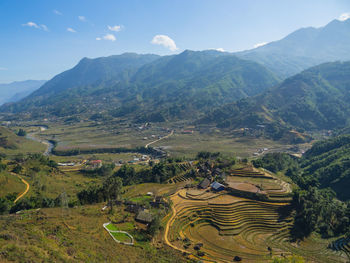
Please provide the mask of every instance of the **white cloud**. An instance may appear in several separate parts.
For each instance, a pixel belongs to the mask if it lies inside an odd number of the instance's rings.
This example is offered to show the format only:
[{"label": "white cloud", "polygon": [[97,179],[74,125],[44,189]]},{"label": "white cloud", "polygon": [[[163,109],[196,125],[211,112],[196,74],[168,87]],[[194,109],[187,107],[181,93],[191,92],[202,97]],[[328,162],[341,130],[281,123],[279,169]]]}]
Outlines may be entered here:
[{"label": "white cloud", "polygon": [[338,19],[338,20],[343,21],[344,21],[350,18],[350,13],[348,12],[349,13],[344,13],[339,16]]},{"label": "white cloud", "polygon": [[109,26],[107,26],[110,31],[113,31],[118,32],[122,30],[122,26],[118,25],[112,26],[107,25]]},{"label": "white cloud", "polygon": [[78,19],[83,22],[86,22],[87,21],[85,16],[78,16]]},{"label": "white cloud", "polygon": [[3,71],[8,70],[8,69],[4,67],[0,67],[0,71]]},{"label": "white cloud", "polygon": [[107,34],[102,37],[97,37],[96,39],[97,41],[104,40],[112,41],[116,41],[116,37],[112,34]]},{"label": "white cloud", "polygon": [[222,48],[210,48],[207,50],[213,50],[221,52],[228,52]]},{"label": "white cloud", "polygon": [[269,43],[267,42],[260,42],[262,43],[258,43],[254,45],[254,48],[262,47],[263,46]]},{"label": "white cloud", "polygon": [[53,10],[53,12],[57,15],[63,15],[60,11],[56,10]]},{"label": "white cloud", "polygon": [[68,27],[70,28],[67,28],[67,31],[72,33],[76,33],[77,31],[72,28]]},{"label": "white cloud", "polygon": [[36,23],[32,22],[27,22],[26,24],[22,24],[22,26],[24,26],[33,27],[39,29],[40,28]]},{"label": "white cloud", "polygon": [[37,23],[33,22],[29,21],[31,22],[28,22],[24,24],[22,24],[22,26],[26,26],[31,27],[38,29],[40,29],[48,32],[49,30],[47,26],[43,24],[39,25]]},{"label": "white cloud", "polygon": [[48,32],[49,30],[47,26],[43,24],[40,25],[40,26],[43,30]]},{"label": "white cloud", "polygon": [[116,37],[112,34],[107,34],[104,36],[103,37],[104,40],[115,41],[116,39]]},{"label": "white cloud", "polygon": [[173,39],[166,35],[157,35],[155,36],[154,36],[151,42],[152,44],[161,45],[167,48],[172,51],[176,51],[178,49]]},{"label": "white cloud", "polygon": [[214,50],[221,52],[227,52],[222,48],[217,48]]}]

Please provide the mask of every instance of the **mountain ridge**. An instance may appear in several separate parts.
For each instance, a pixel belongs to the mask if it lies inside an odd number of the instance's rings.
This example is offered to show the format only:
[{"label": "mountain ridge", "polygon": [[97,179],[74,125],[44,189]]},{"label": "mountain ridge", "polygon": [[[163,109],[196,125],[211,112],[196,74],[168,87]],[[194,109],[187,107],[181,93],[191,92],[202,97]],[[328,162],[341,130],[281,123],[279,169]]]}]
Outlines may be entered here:
[{"label": "mountain ridge", "polygon": [[40,88],[46,81],[47,80],[27,80],[23,81],[15,81],[10,83],[6,83],[0,84],[0,105],[11,102],[16,102],[22,99],[27,96],[32,92]]},{"label": "mountain ridge", "polygon": [[[263,66],[255,62],[240,59],[233,55],[211,50],[207,51],[191,51],[187,50],[179,54],[155,58],[151,57],[151,61],[147,63],[138,63],[136,67],[130,69],[124,68],[116,73],[112,77],[107,73],[103,71],[89,80],[83,79],[87,72],[93,72],[97,66],[101,68],[99,60],[92,60],[84,59],[73,68],[56,76],[41,88],[22,101],[2,108],[3,111],[8,111],[17,113],[36,109],[52,115],[60,116],[76,114],[94,115],[97,111],[115,117],[122,117],[131,113],[136,121],[162,121],[166,119],[183,118],[199,114],[208,107],[214,107],[249,96],[254,95],[278,83],[278,78]],[[116,58],[118,62],[125,54],[107,58],[111,60]],[[76,79],[71,80],[75,75]]]},{"label": "mountain ridge", "polygon": [[262,64],[282,78],[289,77],[308,68],[322,63],[340,60],[350,60],[350,19],[343,21],[335,20],[330,21],[327,25],[318,28],[312,27],[307,27],[299,29],[289,34],[285,37],[279,40],[270,42],[263,46],[253,49],[234,53],[239,57],[255,61]]}]

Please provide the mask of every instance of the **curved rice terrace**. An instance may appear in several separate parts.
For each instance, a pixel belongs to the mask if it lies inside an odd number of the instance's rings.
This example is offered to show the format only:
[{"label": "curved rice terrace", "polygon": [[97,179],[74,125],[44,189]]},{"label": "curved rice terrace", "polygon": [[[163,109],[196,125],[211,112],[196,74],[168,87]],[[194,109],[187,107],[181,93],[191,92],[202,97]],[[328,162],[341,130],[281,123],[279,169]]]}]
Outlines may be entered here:
[{"label": "curved rice terrace", "polygon": [[[270,262],[272,257],[283,255],[287,256],[292,254],[301,255],[311,262],[347,262],[344,253],[327,249],[328,241],[317,239],[314,235],[301,243],[291,243],[289,233],[293,223],[293,215],[284,211],[288,210],[291,199],[291,185],[269,174],[250,168],[233,170],[227,178],[228,187],[224,191],[214,192],[207,189],[181,189],[170,197],[173,207],[173,213],[167,224],[166,239],[172,247],[207,261],[220,262],[231,262],[235,256],[239,256],[244,262]],[[253,194],[259,194],[256,199]],[[233,188],[232,192],[229,188]]]}]

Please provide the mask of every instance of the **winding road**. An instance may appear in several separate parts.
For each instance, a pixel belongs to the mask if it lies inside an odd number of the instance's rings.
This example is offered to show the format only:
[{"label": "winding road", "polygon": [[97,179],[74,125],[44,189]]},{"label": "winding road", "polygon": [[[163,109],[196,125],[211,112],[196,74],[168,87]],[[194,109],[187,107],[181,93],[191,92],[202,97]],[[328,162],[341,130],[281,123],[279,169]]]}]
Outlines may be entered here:
[{"label": "winding road", "polygon": [[145,149],[146,148],[150,147],[148,146],[155,143],[159,141],[169,137],[173,135],[174,131],[173,129],[169,134],[156,140],[149,143],[145,145]]},{"label": "winding road", "polygon": [[11,173],[11,174],[20,178],[22,182],[26,185],[26,187],[25,191],[18,196],[14,201],[14,203],[15,203],[25,195],[26,195],[30,188],[30,186],[28,182],[22,178],[17,174],[13,173]]}]

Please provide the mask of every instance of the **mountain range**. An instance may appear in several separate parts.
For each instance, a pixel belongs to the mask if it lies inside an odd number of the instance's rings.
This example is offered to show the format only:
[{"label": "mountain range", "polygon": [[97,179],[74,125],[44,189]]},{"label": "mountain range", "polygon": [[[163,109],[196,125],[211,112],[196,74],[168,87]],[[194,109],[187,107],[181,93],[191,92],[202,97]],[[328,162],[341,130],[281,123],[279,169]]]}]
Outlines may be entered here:
[{"label": "mountain range", "polygon": [[[89,118],[95,120],[104,120],[112,118],[126,118],[133,122],[150,121],[157,122],[179,120],[186,120],[215,125],[224,128],[233,128],[266,126],[269,132],[279,137],[284,131],[294,128],[301,130],[309,130],[342,128],[349,125],[349,104],[350,62],[328,62],[336,60],[350,60],[350,20],[342,21],[335,20],[320,28],[303,28],[294,32],[282,39],[251,50],[235,53],[221,52],[213,50],[201,51],[186,50],[180,54],[168,56],[142,55],[131,53],[93,59],[84,58],[75,67],[56,76],[30,95],[18,102],[4,105],[0,110],[7,113],[25,113],[29,118],[46,117],[68,117]],[[328,63],[314,66],[325,61]]]},{"label": "mountain range", "polygon": [[255,61],[265,66],[281,78],[289,77],[298,73],[310,67],[327,62],[333,62],[339,60],[345,61],[350,59],[350,19],[344,21],[334,20],[323,27],[318,28],[310,27],[299,29],[280,40],[271,42],[260,47],[254,49],[236,53],[234,54],[242,58]]},{"label": "mountain range", "polygon": [[45,82],[45,80],[28,80],[24,81],[19,81],[6,84],[0,84],[0,105],[10,102],[16,102],[24,98],[34,91],[40,88]]},{"label": "mountain range", "polygon": [[121,117],[131,113],[136,120],[160,121],[179,118],[192,118],[209,109],[247,97],[255,95],[278,83],[278,78],[263,66],[255,62],[240,59],[235,56],[216,51],[191,51],[187,50],[178,55],[159,57],[152,55],[125,54],[92,60],[84,59],[74,68],[58,75],[22,101],[1,108],[16,113],[26,111],[63,117],[76,114],[93,115],[97,112],[101,115]]}]

